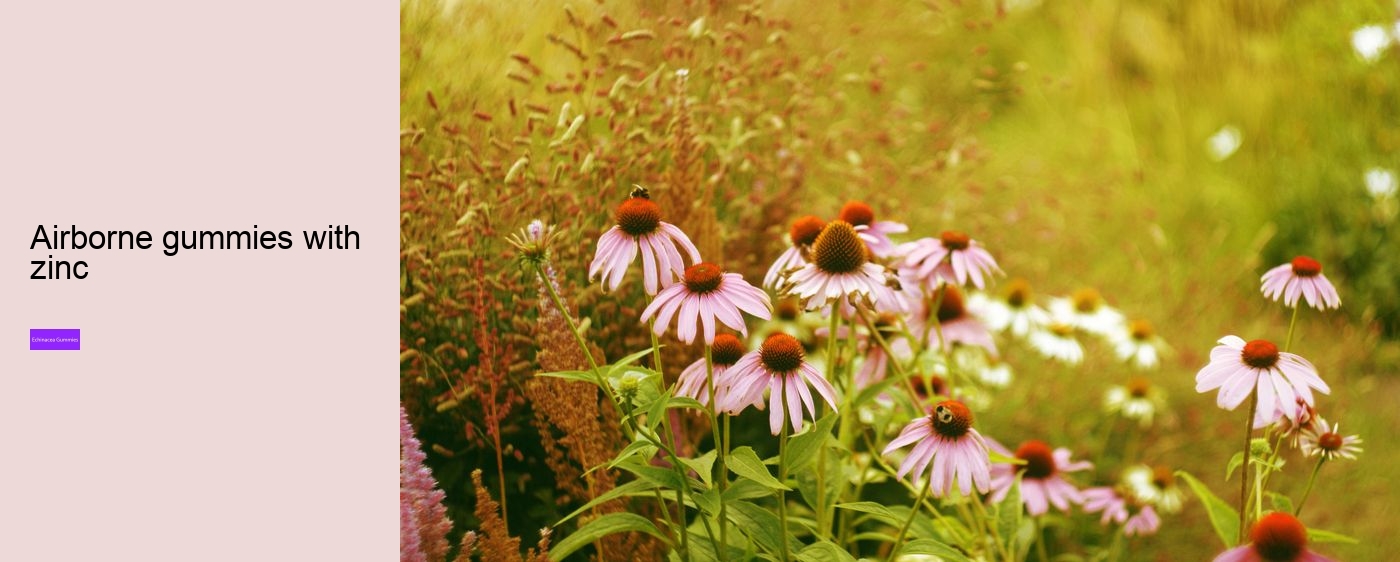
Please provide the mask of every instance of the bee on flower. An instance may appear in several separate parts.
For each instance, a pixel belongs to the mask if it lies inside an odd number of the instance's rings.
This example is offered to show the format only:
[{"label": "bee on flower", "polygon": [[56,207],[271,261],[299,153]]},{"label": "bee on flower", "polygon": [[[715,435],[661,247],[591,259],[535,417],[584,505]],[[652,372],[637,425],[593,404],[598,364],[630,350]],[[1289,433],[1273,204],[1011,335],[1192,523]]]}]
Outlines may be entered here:
[{"label": "bee on flower", "polygon": [[686,267],[681,251],[685,252],[693,264],[701,261],[699,251],[685,234],[677,227],[663,221],[660,207],[650,199],[646,189],[639,187],[615,211],[615,225],[600,236],[594,258],[589,267],[589,279],[600,277],[606,291],[613,291],[618,287],[627,269],[640,252],[642,258],[645,290],[648,295],[656,295],[660,288],[668,287],[678,279],[683,278]]},{"label": "bee on flower", "polygon": [[990,461],[986,442],[973,426],[974,418],[970,410],[959,401],[947,400],[936,404],[929,416],[918,418],[906,425],[901,432],[881,453],[885,456],[908,445],[915,445],[901,463],[896,475],[898,479],[910,474],[916,478],[923,477],[927,471],[929,489],[936,498],[949,494],[955,484],[963,495],[970,495],[973,487],[985,494],[990,488]]}]

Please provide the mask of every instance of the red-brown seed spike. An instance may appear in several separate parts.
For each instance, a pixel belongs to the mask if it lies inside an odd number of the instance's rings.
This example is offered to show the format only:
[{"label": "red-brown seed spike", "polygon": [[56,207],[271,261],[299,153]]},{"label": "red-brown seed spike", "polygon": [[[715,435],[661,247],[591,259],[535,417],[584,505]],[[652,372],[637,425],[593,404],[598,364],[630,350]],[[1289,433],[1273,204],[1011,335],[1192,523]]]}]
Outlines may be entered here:
[{"label": "red-brown seed spike", "polygon": [[1293,516],[1280,512],[1272,512],[1259,519],[1251,530],[1250,536],[1254,551],[1266,561],[1275,562],[1294,561],[1304,550],[1307,543],[1306,528]]},{"label": "red-brown seed spike", "polygon": [[718,334],[715,339],[712,345],[712,360],[715,366],[730,366],[736,363],[746,353],[746,348],[742,340],[731,334]]},{"label": "red-brown seed spike", "polygon": [[1310,257],[1306,256],[1298,256],[1293,259],[1291,263],[1292,269],[1294,274],[1300,277],[1310,277],[1318,275],[1322,273],[1322,265],[1318,262]]},{"label": "red-brown seed spike", "polygon": [[937,313],[938,322],[943,323],[960,318],[966,314],[965,306],[963,296],[960,290],[953,286],[949,285],[945,285],[939,290],[942,294]]},{"label": "red-brown seed spike", "polygon": [[684,273],[684,282],[689,292],[702,294],[713,291],[719,287],[723,278],[723,272],[719,267],[709,263],[700,262],[687,268]]},{"label": "red-brown seed spike", "polygon": [[615,217],[617,225],[626,233],[633,236],[639,236],[652,233],[656,231],[661,221],[661,211],[657,204],[648,199],[639,197],[632,197],[623,202],[618,208]]},{"label": "red-brown seed spike", "polygon": [[1026,465],[1020,465],[1019,469],[1024,471],[1024,477],[1040,479],[1047,478],[1055,473],[1056,467],[1051,447],[1045,443],[1037,440],[1029,440],[1021,444],[1015,452],[1016,458],[1026,461]]},{"label": "red-brown seed spike", "polygon": [[942,244],[947,250],[962,250],[968,248],[970,244],[970,237],[966,234],[962,232],[949,230],[951,231],[943,231],[940,236]]},{"label": "red-brown seed spike", "polygon": [[931,417],[933,428],[938,434],[951,439],[957,439],[967,434],[973,425],[974,417],[970,410],[963,403],[953,400],[948,400],[938,403],[934,408]]},{"label": "red-brown seed spike", "polygon": [[874,211],[869,205],[863,202],[854,200],[846,202],[839,212],[839,219],[855,226],[868,226],[874,223]]},{"label": "red-brown seed spike", "polygon": [[760,360],[769,371],[776,373],[789,373],[795,371],[801,364],[805,355],[801,343],[793,337],[785,333],[778,332],[768,336],[760,348]]},{"label": "red-brown seed spike", "polygon": [[1261,369],[1271,368],[1277,364],[1279,357],[1279,351],[1276,345],[1266,340],[1254,340],[1246,343],[1241,353],[1242,361],[1249,366]]},{"label": "red-brown seed spike", "polygon": [[820,234],[825,226],[824,221],[817,217],[809,215],[797,219],[792,223],[789,236],[794,245],[803,246],[810,246]]},{"label": "red-brown seed spike", "polygon": [[854,272],[867,263],[867,248],[850,224],[839,220],[828,223],[812,244],[812,262],[825,273],[834,274]]}]

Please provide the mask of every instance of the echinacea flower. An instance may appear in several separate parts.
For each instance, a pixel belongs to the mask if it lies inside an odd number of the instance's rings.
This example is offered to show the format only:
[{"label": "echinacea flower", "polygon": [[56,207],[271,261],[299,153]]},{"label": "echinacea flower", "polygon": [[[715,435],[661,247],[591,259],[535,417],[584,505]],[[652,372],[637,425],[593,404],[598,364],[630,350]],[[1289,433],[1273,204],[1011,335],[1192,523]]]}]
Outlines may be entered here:
[{"label": "echinacea flower", "polygon": [[969,298],[968,305],[985,321],[988,328],[996,332],[1007,331],[1018,337],[1025,337],[1033,331],[1046,325],[1050,319],[1049,314],[1041,307],[1035,304],[1029,283],[1022,279],[1016,278],[1007,283],[1000,299],[989,298],[979,293]]},{"label": "echinacea flower", "polygon": [[727,412],[736,413],[748,406],[760,402],[766,389],[769,393],[770,429],[773,435],[778,435],[783,427],[785,414],[789,417],[794,434],[803,428],[803,407],[816,418],[816,409],[810,392],[807,387],[809,383],[835,412],[837,402],[835,389],[820,373],[804,360],[805,354],[802,344],[792,336],[782,333],[769,335],[758,350],[745,354],[726,373],[726,390],[718,394],[717,407]]},{"label": "echinacea flower", "polygon": [[1049,312],[1057,320],[1089,333],[1106,337],[1110,335],[1124,322],[1123,315],[1105,302],[1099,292],[1091,288],[1083,288],[1074,292],[1071,296],[1051,299],[1049,303]]},{"label": "echinacea flower", "polygon": [[1165,344],[1160,337],[1156,336],[1151,324],[1144,320],[1132,320],[1120,329],[1110,332],[1107,337],[1113,346],[1115,353],[1119,360],[1128,362],[1141,369],[1151,369],[1157,367],[1159,363],[1159,356],[1165,348]]},{"label": "echinacea flower", "polygon": [[740,274],[723,272],[715,265],[702,262],[685,269],[682,283],[672,285],[661,291],[641,314],[643,323],[655,315],[654,331],[658,336],[664,333],[673,316],[677,318],[677,337],[685,343],[693,343],[698,331],[702,329],[706,344],[712,344],[716,336],[716,320],[746,336],[747,330],[741,311],[765,320],[771,318],[771,304],[767,293],[746,283]]},{"label": "echinacea flower", "polygon": [[1291,261],[1268,270],[1261,278],[1262,285],[1261,290],[1265,297],[1277,301],[1281,295],[1285,306],[1296,307],[1300,296],[1311,306],[1319,310],[1340,307],[1340,298],[1336,289],[1322,272],[1322,265],[1312,258],[1305,256],[1298,256]]},{"label": "echinacea flower", "polygon": [[995,260],[979,243],[964,233],[955,231],[944,231],[938,239],[924,238],[905,245],[905,265],[917,267],[917,274],[932,289],[942,281],[964,285],[970,282],[980,290],[989,282],[992,275],[1002,273]]},{"label": "echinacea flower", "polygon": [[1085,461],[1073,461],[1069,450],[1065,448],[1052,449],[1044,442],[1033,440],[1023,442],[1014,453],[992,439],[988,439],[988,447],[1005,456],[1011,456],[1027,462],[1023,465],[997,464],[991,468],[991,485],[994,491],[990,499],[994,502],[1001,502],[1007,496],[1015,482],[1017,474],[1021,474],[1021,500],[1030,515],[1037,516],[1046,513],[1050,505],[1068,513],[1071,504],[1083,503],[1081,492],[1061,476],[1065,473],[1092,469],[1092,463]]},{"label": "echinacea flower", "polygon": [[1254,429],[1261,429],[1274,425],[1277,433],[1281,438],[1288,441],[1294,448],[1298,448],[1302,433],[1314,427],[1316,420],[1320,419],[1315,409],[1301,399],[1295,399],[1296,407],[1293,415],[1285,415],[1275,410],[1259,410],[1254,421]]},{"label": "echinacea flower", "polygon": [[1135,465],[1125,470],[1123,474],[1123,481],[1127,486],[1131,494],[1139,501],[1159,507],[1164,513],[1175,513],[1180,511],[1185,497],[1183,492],[1176,484],[1174,473],[1169,468],[1160,466],[1153,468],[1143,465]]},{"label": "echinacea flower", "polygon": [[869,261],[869,251],[850,224],[839,220],[827,224],[811,245],[810,262],[789,277],[790,291],[805,301],[807,310],[814,310],[835,301],[868,301],[872,304],[876,303],[885,280],[883,267]]},{"label": "echinacea flower", "polygon": [[649,199],[645,189],[639,188],[619,206],[615,214],[615,225],[600,236],[595,255],[589,267],[589,279],[601,276],[604,288],[608,291],[616,290],[627,269],[640,251],[643,263],[645,292],[654,296],[660,288],[668,287],[678,278],[683,277],[686,265],[679,250],[684,249],[693,264],[701,261],[699,251],[684,233],[677,227],[661,220],[661,211],[658,205]]},{"label": "echinacea flower", "polygon": [[948,494],[956,482],[962,495],[970,495],[974,485],[979,492],[986,493],[990,488],[990,463],[987,445],[982,436],[972,427],[974,419],[970,410],[962,402],[947,400],[937,404],[929,416],[918,418],[906,425],[898,436],[881,453],[887,456],[894,451],[911,444],[915,444],[901,464],[896,477],[903,478],[907,473],[920,478],[928,469],[929,489],[935,497],[942,497]]},{"label": "echinacea flower", "polygon": [[1209,363],[1196,374],[1196,391],[1204,393],[1214,389],[1221,389],[1216,400],[1219,407],[1229,410],[1235,409],[1257,389],[1259,408],[1291,416],[1296,412],[1298,398],[1308,405],[1314,405],[1312,388],[1330,394],[1330,388],[1318,375],[1315,367],[1305,359],[1295,354],[1279,351],[1276,345],[1266,340],[1246,341],[1231,334],[1220,339],[1219,345],[1212,349]]},{"label": "echinacea flower", "polygon": [[775,261],[766,273],[763,282],[763,287],[775,290],[779,289],[780,283],[785,277],[799,270],[808,263],[805,256],[826,224],[818,217],[808,215],[799,218],[792,223],[788,236],[789,246]]},{"label": "echinacea flower", "polygon": [[1107,413],[1114,414],[1120,414],[1125,418],[1138,421],[1141,427],[1151,426],[1156,410],[1165,407],[1165,401],[1161,390],[1156,387],[1147,379],[1143,377],[1134,377],[1128,381],[1126,385],[1118,386],[1111,386],[1104,396],[1104,408]]},{"label": "echinacea flower", "polygon": [[1124,525],[1123,530],[1125,536],[1143,536],[1155,534],[1160,527],[1161,521],[1152,505],[1140,505],[1121,495],[1112,487],[1096,487],[1082,490],[1084,501],[1082,506],[1086,513],[1102,512],[1100,523],[1106,525],[1112,522]]},{"label": "echinacea flower", "polygon": [[1044,328],[1032,331],[1028,338],[1030,345],[1045,357],[1061,361],[1070,365],[1075,365],[1083,360],[1084,352],[1083,347],[1074,336],[1074,327],[1067,323],[1053,321]]},{"label": "echinacea flower", "polygon": [[903,233],[908,231],[907,225],[901,223],[889,221],[875,221],[875,214],[872,208],[864,202],[851,200],[847,202],[840,211],[838,216],[839,220],[850,223],[875,256],[884,258],[896,252],[896,245],[890,240],[889,235]]},{"label": "echinacea flower", "polygon": [[1339,429],[1339,425],[1331,425],[1324,419],[1318,417],[1312,427],[1302,432],[1300,448],[1305,456],[1321,456],[1327,460],[1333,460],[1340,457],[1355,460],[1356,454],[1363,451],[1358,445],[1363,441],[1358,435],[1342,436]]},{"label": "echinacea flower", "polygon": [[1307,529],[1293,516],[1279,512],[1271,512],[1260,518],[1254,525],[1250,533],[1251,543],[1230,549],[1214,558],[1214,562],[1335,562],[1334,560],[1312,552],[1307,547]]},{"label": "echinacea flower", "polygon": [[[742,340],[730,334],[718,334],[711,345],[711,366],[713,383],[716,387],[716,395],[720,393],[719,382],[726,371],[736,363],[746,353],[746,348]],[[707,380],[706,360],[702,357],[685,368],[678,377],[676,395],[692,398],[708,406],[711,380]]]},{"label": "echinacea flower", "polygon": [[[959,344],[983,348],[992,357],[997,357],[998,353],[992,333],[968,310],[962,291],[953,285],[942,285],[934,296],[938,308],[930,313],[932,305],[922,302],[919,308],[909,319],[908,324],[910,332],[917,335],[924,335],[927,346],[936,349],[940,347],[946,352],[952,350],[954,344]],[[931,324],[934,319],[938,322],[936,328]]]}]

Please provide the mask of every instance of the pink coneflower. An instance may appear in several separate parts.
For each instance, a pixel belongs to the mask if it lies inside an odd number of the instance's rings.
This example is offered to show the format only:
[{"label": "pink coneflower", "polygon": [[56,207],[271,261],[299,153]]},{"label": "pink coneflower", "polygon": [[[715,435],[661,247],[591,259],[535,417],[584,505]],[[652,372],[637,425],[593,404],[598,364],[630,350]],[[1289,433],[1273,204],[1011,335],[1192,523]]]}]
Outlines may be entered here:
[{"label": "pink coneflower", "polygon": [[1002,455],[1011,456],[1026,461],[1024,465],[999,464],[991,468],[991,485],[994,491],[990,501],[1001,502],[1006,496],[1015,482],[1017,473],[1021,474],[1021,499],[1030,515],[1037,516],[1047,512],[1050,504],[1061,511],[1068,512],[1071,504],[1078,504],[1084,502],[1080,491],[1061,477],[1063,473],[1091,469],[1093,464],[1086,461],[1071,461],[1071,451],[1065,448],[1051,449],[1046,443],[1036,440],[1024,441],[1014,453],[1008,450],[995,440],[989,439],[988,446]]},{"label": "pink coneflower", "polygon": [[[937,349],[940,344],[940,329],[942,349],[946,352],[952,349],[953,344],[958,344],[981,347],[992,357],[999,356],[992,333],[975,317],[968,310],[961,290],[952,285],[943,285],[934,296],[939,308],[930,316],[928,309],[933,307],[928,304],[921,304],[920,310],[911,316],[908,323],[910,332],[920,336],[927,333],[926,343],[929,348]],[[936,329],[930,325],[931,316],[936,317],[939,325]]]},{"label": "pink coneflower", "polygon": [[660,208],[649,199],[645,189],[640,188],[633,191],[633,196],[622,203],[615,214],[615,226],[605,232],[599,239],[595,256],[589,267],[589,279],[600,276],[607,291],[615,290],[620,283],[627,269],[640,251],[643,263],[645,291],[649,295],[656,295],[659,288],[669,286],[678,278],[683,276],[686,265],[678,248],[685,250],[693,264],[700,262],[699,251],[678,227],[662,221]]},{"label": "pink coneflower", "polygon": [[906,245],[905,265],[917,267],[918,276],[931,288],[937,286],[939,280],[964,285],[970,281],[979,289],[983,288],[993,274],[1002,274],[994,258],[977,242],[964,233],[944,230],[939,239],[924,238]]},{"label": "pink coneflower", "polygon": [[1113,488],[1107,487],[1097,487],[1082,490],[1084,501],[1082,506],[1086,513],[1102,512],[1101,524],[1107,525],[1111,522],[1124,525],[1123,533],[1127,536],[1143,536],[1155,534],[1160,527],[1161,520],[1151,505],[1133,505]]},{"label": "pink coneflower", "polygon": [[1245,341],[1237,336],[1230,335],[1220,339],[1219,345],[1212,349],[1210,362],[1196,374],[1196,392],[1205,392],[1218,388],[1217,405],[1232,411],[1250,396],[1251,391],[1258,389],[1258,408],[1290,416],[1295,415],[1298,399],[1309,405],[1315,404],[1311,389],[1316,389],[1324,393],[1330,393],[1329,387],[1318,375],[1315,367],[1305,359],[1297,355],[1279,351],[1276,345],[1266,340]]},{"label": "pink coneflower", "polygon": [[1293,415],[1285,415],[1274,409],[1267,410],[1258,409],[1254,423],[1254,429],[1262,429],[1275,424],[1277,433],[1295,448],[1299,447],[1299,440],[1303,431],[1312,428],[1318,416],[1315,409],[1300,398],[1295,398],[1296,407]]},{"label": "pink coneflower", "polygon": [[869,261],[869,251],[850,224],[839,220],[827,224],[812,244],[809,263],[796,273],[790,276],[791,291],[805,301],[807,310],[814,310],[835,301],[867,301],[871,304],[877,302],[882,286],[886,281],[883,268]]},{"label": "pink coneflower", "polygon": [[785,277],[799,270],[808,263],[805,256],[826,224],[818,217],[808,215],[799,218],[792,223],[788,236],[789,246],[779,257],[768,270],[763,281],[763,286],[770,289],[777,290]]},{"label": "pink coneflower", "polygon": [[1312,427],[1302,432],[1300,443],[1300,447],[1304,455],[1311,457],[1320,455],[1327,460],[1333,460],[1340,457],[1355,460],[1357,454],[1363,450],[1358,446],[1363,441],[1358,435],[1344,436],[1340,434],[1339,425],[1330,425],[1326,420],[1318,417]]},{"label": "pink coneflower", "polygon": [[1297,256],[1289,263],[1272,268],[1261,277],[1262,285],[1261,290],[1265,297],[1276,301],[1281,295],[1287,307],[1295,307],[1301,295],[1310,306],[1319,309],[1336,308],[1340,306],[1340,298],[1338,292],[1322,272],[1322,265],[1312,258],[1305,256]]},{"label": "pink coneflower", "polygon": [[726,391],[718,396],[717,405],[724,411],[735,413],[760,401],[765,390],[769,390],[770,428],[773,435],[778,435],[783,427],[785,412],[790,419],[794,434],[803,428],[803,406],[815,419],[816,409],[807,384],[812,385],[831,408],[836,411],[836,391],[821,374],[804,360],[805,355],[801,342],[784,333],[774,333],[765,340],[758,350],[746,354],[735,363],[726,374]]},{"label": "pink coneflower", "polygon": [[734,273],[724,273],[715,265],[701,262],[686,269],[683,278],[684,282],[667,287],[642,311],[641,320],[645,323],[654,313],[656,317],[654,331],[658,336],[663,333],[674,315],[677,319],[677,337],[685,343],[692,343],[702,328],[706,344],[714,343],[716,320],[745,335],[747,330],[740,311],[765,320],[771,318],[771,303],[767,294],[744,281],[741,275]]},{"label": "pink coneflower", "polygon": [[1260,518],[1253,527],[1250,533],[1251,543],[1230,549],[1215,558],[1213,562],[1336,562],[1331,559],[1314,553],[1307,549],[1307,529],[1293,516],[1279,512],[1272,512]]},{"label": "pink coneflower", "polygon": [[903,461],[897,473],[897,479],[909,474],[920,477],[928,468],[929,488],[935,497],[942,497],[952,489],[955,479],[963,496],[970,494],[974,484],[979,492],[986,493],[990,488],[990,463],[986,441],[972,426],[974,418],[970,410],[961,402],[948,400],[936,404],[931,415],[916,419],[905,426],[899,435],[881,453],[886,456],[898,449],[917,442]]},{"label": "pink coneflower", "polygon": [[847,202],[839,212],[839,220],[849,223],[855,228],[859,236],[866,244],[874,255],[878,257],[888,257],[896,251],[896,245],[889,239],[889,234],[898,234],[907,232],[908,228],[905,224],[889,221],[875,221],[875,214],[872,208],[864,202],[851,200]]},{"label": "pink coneflower", "polygon": [[[742,340],[730,334],[718,334],[713,341],[711,354],[713,378],[718,396],[721,392],[720,381],[725,372],[745,354],[746,348]],[[705,359],[702,357],[685,368],[678,378],[676,394],[694,399],[705,405],[709,405],[709,384]]]}]

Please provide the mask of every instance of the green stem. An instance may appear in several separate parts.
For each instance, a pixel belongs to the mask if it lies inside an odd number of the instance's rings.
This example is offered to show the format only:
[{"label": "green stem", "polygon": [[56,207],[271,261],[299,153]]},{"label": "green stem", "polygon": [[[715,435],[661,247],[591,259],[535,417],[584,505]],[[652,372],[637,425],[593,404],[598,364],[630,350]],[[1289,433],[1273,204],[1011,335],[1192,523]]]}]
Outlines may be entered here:
[{"label": "green stem", "polygon": [[919,512],[918,506],[922,503],[927,496],[931,488],[930,482],[926,480],[919,493],[919,494],[911,508],[910,513],[901,527],[894,543],[889,559],[895,560],[903,545],[903,541],[915,517]]},{"label": "green stem", "polygon": [[[787,537],[788,523],[784,488],[780,488],[776,491],[778,499],[778,507],[780,522],[780,531],[779,535],[781,555],[780,562],[786,562],[790,560]],[[787,474],[786,453],[789,430],[788,420],[783,419],[779,439],[779,482],[785,486]],[[785,413],[788,406],[786,398],[786,378],[780,386],[780,390],[783,394],[781,398]]]},{"label": "green stem", "polygon": [[[727,545],[727,510],[724,494],[727,487],[727,470],[726,466],[727,444],[721,438],[720,429],[718,421],[717,398],[715,391],[714,371],[711,345],[705,345],[706,375],[710,423],[717,454],[718,473],[716,482],[718,487],[720,504],[719,513],[719,544],[715,546],[721,561],[727,560],[727,553],[724,549]],[[726,417],[725,424],[725,434],[728,429],[728,421]]]},{"label": "green stem", "polygon": [[1042,516],[1037,516],[1033,518],[1035,523],[1036,541],[1037,553],[1038,557],[1041,562],[1049,562],[1049,558],[1046,550],[1043,526]]},{"label": "green stem", "polygon": [[1312,490],[1321,467],[1326,460],[1326,456],[1320,456],[1312,471],[1307,485],[1303,494],[1298,504],[1295,508],[1294,517],[1300,516],[1302,509]]},{"label": "green stem", "polygon": [[1108,560],[1116,562],[1121,559],[1123,538],[1125,534],[1122,529],[1118,529],[1111,544],[1108,555]]},{"label": "green stem", "polygon": [[1247,535],[1248,509],[1249,476],[1250,472],[1249,468],[1252,463],[1251,450],[1251,437],[1253,429],[1253,423],[1258,403],[1258,395],[1256,389],[1250,389],[1250,404],[1246,418],[1243,447],[1244,469],[1241,470],[1241,484],[1239,510],[1239,529],[1238,542],[1243,544]]},{"label": "green stem", "polygon": [[[818,452],[815,478],[816,486],[816,514],[817,536],[824,537],[829,535],[830,524],[826,517],[825,494],[826,459],[827,455],[825,444],[820,444]],[[839,362],[837,340],[840,324],[839,307],[836,303],[830,306],[830,317],[827,352],[827,381],[841,383],[838,366]],[[842,408],[838,415],[841,421],[838,431],[838,438],[843,444],[849,433],[850,413],[846,406],[853,390],[849,384],[845,384],[842,401]]]},{"label": "green stem", "polygon": [[[982,500],[974,495],[969,503],[974,506],[975,515],[981,527],[985,529],[986,535],[992,537],[993,543],[1002,559],[1008,561],[1012,560],[1012,556],[1000,535],[999,531],[991,523],[991,519],[988,515],[984,504]],[[1016,509],[1021,509],[1021,506],[1015,506]]]},{"label": "green stem", "polygon": [[1291,317],[1288,333],[1284,349],[1285,352],[1290,351],[1295,328],[1301,306],[1298,306],[1299,303],[1295,303]]}]

